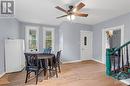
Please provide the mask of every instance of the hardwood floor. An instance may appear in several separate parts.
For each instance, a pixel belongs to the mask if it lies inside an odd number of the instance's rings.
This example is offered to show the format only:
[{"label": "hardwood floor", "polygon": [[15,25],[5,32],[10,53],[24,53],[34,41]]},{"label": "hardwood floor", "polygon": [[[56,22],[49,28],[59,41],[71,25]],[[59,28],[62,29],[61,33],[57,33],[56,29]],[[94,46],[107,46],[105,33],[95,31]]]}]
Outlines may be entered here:
[{"label": "hardwood floor", "polygon": [[[128,86],[126,85],[121,82],[110,77],[106,76],[105,71],[105,66],[102,64],[92,61],[85,61],[83,62],[73,63],[67,64],[63,64],[61,68],[62,72],[59,74],[59,78],[56,78],[54,77],[47,80],[43,80],[43,75],[42,73],[39,78],[38,85],[36,86]],[[25,72],[23,71],[24,72],[17,73],[7,74],[0,79],[0,86],[35,86],[35,79],[30,80],[27,84],[24,83],[25,77]]]}]

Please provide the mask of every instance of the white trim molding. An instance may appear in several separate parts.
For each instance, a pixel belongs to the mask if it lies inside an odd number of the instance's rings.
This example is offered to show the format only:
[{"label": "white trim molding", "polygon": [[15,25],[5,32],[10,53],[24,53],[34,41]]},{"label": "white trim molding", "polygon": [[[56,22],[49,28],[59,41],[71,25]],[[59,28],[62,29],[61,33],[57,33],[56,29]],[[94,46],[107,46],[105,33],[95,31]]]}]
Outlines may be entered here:
[{"label": "white trim molding", "polygon": [[130,79],[122,79],[124,80],[119,80],[129,86],[130,84]]},{"label": "white trim molding", "polygon": [[[39,51],[39,27],[37,26],[25,26],[25,38],[26,48],[26,52],[31,52],[29,51],[33,52],[29,49],[29,44],[28,46],[29,42],[29,36],[30,38],[29,34],[29,31],[32,30],[36,30],[36,41],[37,51]],[[34,52],[35,52],[35,51],[34,50]]]},{"label": "white trim molding", "polygon": [[105,61],[106,58],[104,58],[105,56],[105,52],[106,54],[105,50],[106,52],[105,47],[107,45],[103,45],[106,43],[104,42],[106,39],[105,32],[109,30],[121,30],[121,46],[124,42],[124,23],[123,25],[112,27],[108,28],[110,27],[103,29],[102,30],[102,61],[105,65],[106,62]]},{"label": "white trim molding", "polygon": [[1,74],[0,73],[0,78],[6,74],[5,72]]},{"label": "white trim molding", "polygon": [[75,61],[71,61],[61,62],[64,64],[70,63],[74,63],[84,61],[82,60],[73,60]]},{"label": "white trim molding", "polygon": [[[70,63],[74,63],[79,62],[86,61],[88,60],[73,60],[75,61],[71,61],[61,62],[64,64]],[[89,59],[91,60],[102,64],[105,64],[103,62],[94,58]]]},{"label": "white trim molding", "polygon": [[103,62],[94,58],[90,59],[99,63],[104,64]]},{"label": "white trim molding", "polygon": [[51,31],[52,35],[52,51],[56,50],[55,49],[54,45],[55,47],[55,28],[49,27],[43,27],[43,48],[45,48],[45,44],[46,36],[46,31]]}]

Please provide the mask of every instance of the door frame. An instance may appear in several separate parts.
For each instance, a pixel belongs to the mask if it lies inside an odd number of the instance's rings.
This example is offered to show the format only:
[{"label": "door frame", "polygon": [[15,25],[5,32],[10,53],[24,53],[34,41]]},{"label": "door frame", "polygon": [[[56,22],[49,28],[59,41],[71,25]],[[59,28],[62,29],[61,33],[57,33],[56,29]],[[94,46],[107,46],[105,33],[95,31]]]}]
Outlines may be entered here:
[{"label": "door frame", "polygon": [[[92,31],[80,30],[80,60],[82,61],[87,60],[91,60],[92,59],[93,51],[93,32]],[[92,53],[91,57],[84,59],[82,58],[81,51],[81,33],[83,32],[88,32],[92,34],[92,38],[91,36],[92,40],[92,47],[91,45],[92,48],[91,55]]]},{"label": "door frame", "polygon": [[106,31],[111,30],[121,30],[121,45],[125,44],[124,43],[124,24],[122,25],[113,27],[102,29],[102,55],[101,59],[103,64],[106,64],[106,52],[103,51],[107,51],[106,50],[104,43],[105,44],[107,40],[106,34],[105,36],[106,32]]}]

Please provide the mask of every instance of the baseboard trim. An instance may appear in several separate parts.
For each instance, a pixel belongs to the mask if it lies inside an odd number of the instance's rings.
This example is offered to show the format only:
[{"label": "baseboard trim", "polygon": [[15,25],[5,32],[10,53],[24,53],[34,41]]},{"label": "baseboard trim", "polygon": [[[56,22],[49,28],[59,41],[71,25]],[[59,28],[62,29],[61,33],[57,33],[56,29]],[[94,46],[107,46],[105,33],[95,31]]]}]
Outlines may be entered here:
[{"label": "baseboard trim", "polygon": [[0,78],[6,74],[5,72],[1,74],[0,73]]},{"label": "baseboard trim", "polygon": [[[64,64],[69,63],[73,63],[85,61],[86,60],[76,60],[72,61],[62,62]],[[88,60],[91,60],[104,64],[103,62],[93,58],[92,58]]]},{"label": "baseboard trim", "polygon": [[122,82],[126,84],[126,85],[130,85],[130,79],[125,79],[123,80],[119,80]]},{"label": "baseboard trim", "polygon": [[76,60],[72,61],[62,62],[63,64],[72,63],[81,62],[83,60]]},{"label": "baseboard trim", "polygon": [[98,62],[102,64],[105,64],[103,62],[94,58],[91,58],[91,60]]}]

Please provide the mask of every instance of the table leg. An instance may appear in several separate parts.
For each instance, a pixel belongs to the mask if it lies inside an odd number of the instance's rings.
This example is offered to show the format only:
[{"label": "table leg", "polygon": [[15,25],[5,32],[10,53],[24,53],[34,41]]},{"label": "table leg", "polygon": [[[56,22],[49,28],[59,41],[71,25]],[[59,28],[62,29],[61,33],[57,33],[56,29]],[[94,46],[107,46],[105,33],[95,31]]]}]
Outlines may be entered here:
[{"label": "table leg", "polygon": [[45,68],[46,66],[45,71],[45,76],[47,80],[48,78],[48,59],[45,59],[45,66],[46,64]]},{"label": "table leg", "polygon": [[40,62],[40,67],[43,68],[42,61],[41,59]]},{"label": "table leg", "polygon": [[53,69],[52,65],[53,67],[53,59],[51,58],[49,59],[50,63],[50,67],[49,71],[50,73],[50,77],[52,77]]}]

